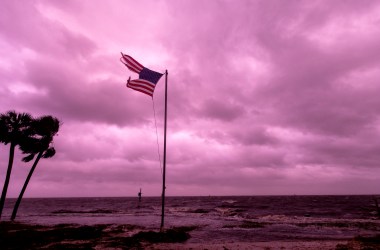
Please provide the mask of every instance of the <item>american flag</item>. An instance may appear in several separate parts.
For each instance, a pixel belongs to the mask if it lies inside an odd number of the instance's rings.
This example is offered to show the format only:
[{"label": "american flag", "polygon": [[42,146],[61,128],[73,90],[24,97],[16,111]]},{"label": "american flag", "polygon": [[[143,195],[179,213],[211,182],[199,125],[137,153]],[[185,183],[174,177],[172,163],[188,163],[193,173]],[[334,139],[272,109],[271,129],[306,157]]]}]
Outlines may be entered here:
[{"label": "american flag", "polygon": [[143,93],[153,97],[154,90],[157,83],[162,76],[163,74],[153,71],[143,66],[130,56],[122,53],[121,52],[122,56],[120,60],[127,68],[136,73],[139,74],[139,79],[131,80],[129,79],[127,83],[127,87]]}]

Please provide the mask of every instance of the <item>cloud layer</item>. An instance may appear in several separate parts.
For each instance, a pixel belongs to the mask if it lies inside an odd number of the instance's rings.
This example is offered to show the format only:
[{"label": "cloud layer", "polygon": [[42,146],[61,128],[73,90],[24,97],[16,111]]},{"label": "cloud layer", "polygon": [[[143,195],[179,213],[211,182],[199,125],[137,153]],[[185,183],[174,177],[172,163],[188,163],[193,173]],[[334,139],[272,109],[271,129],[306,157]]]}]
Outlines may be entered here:
[{"label": "cloud layer", "polygon": [[[137,77],[119,62],[120,50],[132,56],[145,66],[160,72],[169,71],[168,106],[167,195],[254,195],[277,194],[379,194],[378,183],[380,176],[380,60],[380,5],[378,1],[200,1],[196,4],[192,1],[32,1],[22,2],[6,0],[1,2],[0,29],[0,113],[12,109],[36,116],[50,114],[62,120],[62,127],[55,141],[57,156],[40,162],[26,195],[30,197],[73,196],[135,196],[141,186],[145,195],[159,196],[161,192],[161,168],[158,154],[152,103],[149,97],[125,87],[127,77]],[[157,84],[154,97],[161,159],[163,142],[164,79]],[[10,196],[17,196],[30,166],[22,162],[17,154],[9,192]],[[8,146],[0,146],[0,175],[5,176]]]}]

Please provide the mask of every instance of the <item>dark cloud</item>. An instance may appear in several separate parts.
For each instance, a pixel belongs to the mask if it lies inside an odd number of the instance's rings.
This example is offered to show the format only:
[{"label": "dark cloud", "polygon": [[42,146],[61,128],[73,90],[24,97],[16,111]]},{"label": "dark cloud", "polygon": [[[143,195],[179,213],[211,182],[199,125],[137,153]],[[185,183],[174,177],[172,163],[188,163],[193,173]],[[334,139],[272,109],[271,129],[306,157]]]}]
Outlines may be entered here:
[{"label": "dark cloud", "polygon": [[243,115],[244,111],[243,107],[242,107],[227,100],[206,99],[203,103],[199,110],[200,115],[207,118],[216,119],[222,120],[228,122],[228,121],[232,121],[239,117],[239,116]]}]

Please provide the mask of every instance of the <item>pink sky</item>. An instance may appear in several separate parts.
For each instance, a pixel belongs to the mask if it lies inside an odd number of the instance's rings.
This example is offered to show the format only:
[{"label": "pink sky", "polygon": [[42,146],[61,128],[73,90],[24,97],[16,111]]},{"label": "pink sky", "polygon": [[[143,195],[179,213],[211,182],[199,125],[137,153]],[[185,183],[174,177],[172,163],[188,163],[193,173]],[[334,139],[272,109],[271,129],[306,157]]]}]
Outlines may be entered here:
[{"label": "pink sky", "polygon": [[[0,113],[13,109],[35,115],[53,114],[63,122],[54,144],[57,154],[53,159],[41,160],[26,193],[25,197],[98,196],[136,196],[139,188],[143,188],[143,195],[156,196],[161,195],[161,173],[158,157],[151,97],[124,87],[128,77],[137,78],[119,60],[121,51],[132,56],[146,67],[160,72],[169,71],[167,182],[167,195],[256,195],[311,194],[380,194],[380,1],[279,1],[223,1],[219,0],[157,1],[88,1],[24,1],[2,0],[0,4]],[[17,196],[32,163],[22,163],[17,153],[8,193],[10,197]],[[161,151],[163,143],[164,78],[156,86],[154,98]],[[8,146],[0,145],[0,183],[2,188],[8,157]]]}]

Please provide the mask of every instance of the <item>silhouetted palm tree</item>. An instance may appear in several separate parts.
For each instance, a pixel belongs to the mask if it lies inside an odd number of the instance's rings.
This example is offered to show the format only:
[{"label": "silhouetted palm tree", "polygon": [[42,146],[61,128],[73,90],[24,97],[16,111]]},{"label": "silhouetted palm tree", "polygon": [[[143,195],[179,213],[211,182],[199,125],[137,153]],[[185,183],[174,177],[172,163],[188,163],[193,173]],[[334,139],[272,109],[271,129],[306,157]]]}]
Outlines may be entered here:
[{"label": "silhouetted palm tree", "polygon": [[38,154],[31,169],[26,179],[22,189],[14,207],[11,218],[12,222],[16,218],[17,212],[22,199],[29,182],[40,159],[43,158],[50,158],[54,156],[56,151],[51,145],[53,138],[58,132],[60,124],[59,120],[51,116],[44,116],[33,121],[32,126],[34,135],[25,140],[20,144],[20,148],[24,154],[30,154],[22,159],[24,162],[28,162],[34,159],[35,155]]},{"label": "silhouetted palm tree", "polygon": [[17,113],[14,111],[9,111],[4,114],[0,114],[0,127],[1,131],[0,136],[0,142],[6,145],[10,143],[9,159],[6,177],[4,184],[0,201],[0,219],[5,202],[6,196],[11,174],[13,164],[15,147],[24,141],[31,135],[31,131],[30,126],[33,119],[29,114],[25,113]]}]

